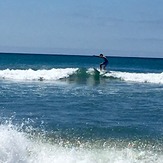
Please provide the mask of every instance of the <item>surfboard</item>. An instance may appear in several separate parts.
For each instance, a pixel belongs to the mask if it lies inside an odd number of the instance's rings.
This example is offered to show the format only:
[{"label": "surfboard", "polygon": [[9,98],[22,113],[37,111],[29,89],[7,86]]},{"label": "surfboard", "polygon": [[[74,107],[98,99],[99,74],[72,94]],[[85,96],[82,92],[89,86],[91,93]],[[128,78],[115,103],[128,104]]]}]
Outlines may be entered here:
[{"label": "surfboard", "polygon": [[103,75],[107,73],[107,70],[99,70],[95,68],[94,67],[94,71],[101,75]]},{"label": "surfboard", "polygon": [[98,69],[94,68],[93,68],[96,73],[100,73],[100,71]]}]

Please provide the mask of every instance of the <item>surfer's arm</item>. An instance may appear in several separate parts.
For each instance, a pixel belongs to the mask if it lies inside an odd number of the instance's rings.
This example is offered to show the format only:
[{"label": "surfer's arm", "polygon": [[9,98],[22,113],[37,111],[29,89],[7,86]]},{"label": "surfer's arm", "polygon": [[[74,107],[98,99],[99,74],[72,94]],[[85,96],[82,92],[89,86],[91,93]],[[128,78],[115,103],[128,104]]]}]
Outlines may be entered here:
[{"label": "surfer's arm", "polygon": [[100,56],[94,55],[92,56],[95,57],[102,58]]}]

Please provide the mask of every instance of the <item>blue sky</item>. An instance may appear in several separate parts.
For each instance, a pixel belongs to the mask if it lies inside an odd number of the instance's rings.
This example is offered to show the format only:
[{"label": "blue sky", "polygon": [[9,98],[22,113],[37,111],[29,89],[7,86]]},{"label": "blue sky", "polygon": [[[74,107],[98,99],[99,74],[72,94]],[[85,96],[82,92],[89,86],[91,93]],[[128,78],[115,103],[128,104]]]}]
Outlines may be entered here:
[{"label": "blue sky", "polygon": [[3,52],[51,53],[82,54],[94,54],[103,53],[109,56],[124,56],[163,57],[163,0],[27,0],[0,0],[0,51]]}]

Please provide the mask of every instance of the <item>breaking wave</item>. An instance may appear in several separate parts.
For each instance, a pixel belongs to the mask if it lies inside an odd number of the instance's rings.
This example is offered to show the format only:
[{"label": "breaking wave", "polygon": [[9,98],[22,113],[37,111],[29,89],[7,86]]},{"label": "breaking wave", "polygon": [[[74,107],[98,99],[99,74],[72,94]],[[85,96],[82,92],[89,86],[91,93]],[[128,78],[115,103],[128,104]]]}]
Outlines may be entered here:
[{"label": "breaking wave", "polygon": [[[32,136],[28,133],[11,124],[0,124],[0,162],[4,162],[8,163],[15,162],[20,163],[18,162],[25,163],[48,163],[52,162],[57,163],[96,163],[132,163],[130,162],[139,163],[146,163],[144,162],[153,163],[161,163],[163,158],[162,154],[163,150],[160,144],[147,143],[138,141],[139,142],[133,141],[125,142],[125,140],[110,140],[90,142],[80,142],[79,139],[73,141],[77,143],[72,143],[67,140],[58,140],[58,143],[48,140],[44,135],[37,137]],[[28,131],[31,130],[31,134],[33,129],[33,128],[29,126]]]},{"label": "breaking wave", "polygon": [[98,80],[104,78],[113,79],[117,79],[122,80],[128,82],[137,82],[148,83],[163,84],[163,73],[138,73],[128,72],[112,71],[105,73],[101,72],[99,73],[92,68],[87,69],[85,68],[52,68],[54,69],[46,70],[34,70],[30,69],[24,70],[16,69],[18,70],[10,69],[0,70],[0,80],[23,81],[54,81],[64,79],[77,80],[75,79],[81,80],[93,77],[94,80]]},{"label": "breaking wave", "polygon": [[34,70],[30,69],[26,70],[12,70],[8,69],[4,70],[0,70],[0,79],[13,80],[21,80],[19,81],[25,80],[29,80],[27,81],[34,80],[44,80],[51,81],[58,80],[62,78],[66,78],[70,76],[69,75],[73,74],[78,69],[72,68],[59,69],[54,68],[53,69],[47,70]]},{"label": "breaking wave", "polygon": [[110,74],[106,74],[107,77],[112,77],[120,79],[124,81],[136,82],[147,83],[163,84],[163,73],[137,73],[121,72],[111,72]]}]

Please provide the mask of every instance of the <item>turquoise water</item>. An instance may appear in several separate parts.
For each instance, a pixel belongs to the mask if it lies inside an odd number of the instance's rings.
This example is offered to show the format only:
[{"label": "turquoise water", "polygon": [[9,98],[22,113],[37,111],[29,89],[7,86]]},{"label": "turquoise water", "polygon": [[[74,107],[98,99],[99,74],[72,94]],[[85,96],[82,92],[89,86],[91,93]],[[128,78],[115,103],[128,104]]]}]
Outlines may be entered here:
[{"label": "turquoise water", "polygon": [[108,57],[109,61],[108,72],[104,74],[95,72],[93,68],[97,68],[102,61],[100,58],[90,56],[40,55],[0,54],[0,153],[0,162],[33,162],[82,163],[119,163],[155,162],[161,163],[163,158],[163,105],[162,101],[163,93],[163,59],[149,59],[113,57]]}]

